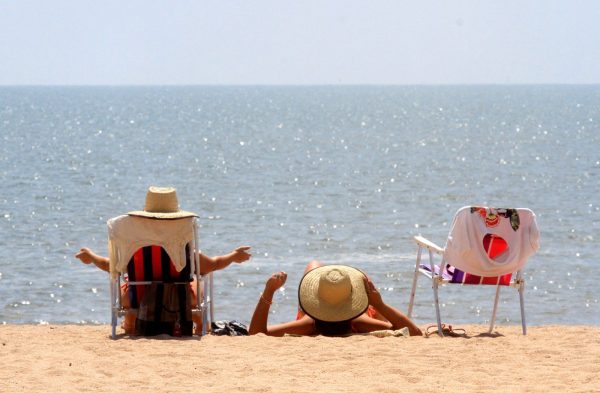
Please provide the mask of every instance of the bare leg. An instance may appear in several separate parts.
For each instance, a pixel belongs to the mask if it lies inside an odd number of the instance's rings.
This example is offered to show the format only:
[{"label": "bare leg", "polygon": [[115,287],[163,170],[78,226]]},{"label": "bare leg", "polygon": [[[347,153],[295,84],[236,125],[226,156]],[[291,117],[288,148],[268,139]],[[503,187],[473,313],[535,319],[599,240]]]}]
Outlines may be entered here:
[{"label": "bare leg", "polygon": [[[136,310],[130,310],[130,303],[128,291],[131,290],[129,286],[121,287],[121,301],[123,308],[127,311],[121,325],[126,334],[134,334],[137,315]],[[193,314],[192,319],[195,325],[195,333],[200,336],[202,329],[202,316],[199,314]],[[191,308],[197,308],[196,284],[194,280],[190,285],[191,291]],[[199,290],[203,291],[203,287]]]},{"label": "bare leg", "polygon": [[305,268],[304,273],[305,274],[314,269],[315,268],[323,266],[323,265],[320,261],[316,260],[312,260],[307,264]]},{"label": "bare leg", "polygon": [[[192,318],[194,325],[194,332],[197,336],[202,334],[203,319],[201,313],[193,313]],[[191,295],[191,305],[192,309],[196,309],[198,306],[198,298],[196,292],[196,278],[190,283]],[[200,287],[201,295],[203,292],[204,288]],[[210,328],[210,326],[207,326],[207,332]]]},{"label": "bare leg", "polygon": [[133,334],[135,331],[135,327],[136,319],[137,315],[135,311],[130,309],[130,304],[128,291],[130,290],[130,286],[126,286],[121,288],[121,301],[122,305],[126,312],[124,319],[121,325],[126,334]]}]

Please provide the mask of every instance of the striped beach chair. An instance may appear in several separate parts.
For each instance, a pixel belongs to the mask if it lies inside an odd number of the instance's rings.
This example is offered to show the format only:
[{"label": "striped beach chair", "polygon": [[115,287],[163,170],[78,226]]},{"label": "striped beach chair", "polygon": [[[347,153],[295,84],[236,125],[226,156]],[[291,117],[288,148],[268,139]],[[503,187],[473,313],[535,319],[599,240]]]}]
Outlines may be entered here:
[{"label": "striped beach chair", "polygon": [[[197,250],[197,225],[195,216],[173,220],[160,220],[124,215],[108,220],[109,238],[110,287],[112,337],[115,338],[118,319],[129,312],[137,313],[146,293],[151,287],[158,292],[159,298],[167,287],[174,288],[180,301],[178,309],[194,314],[200,314],[203,320],[201,335],[206,334],[209,316],[212,323],[214,312],[212,298],[213,277],[211,272],[205,276],[200,275],[199,258]],[[192,308],[187,288],[195,277],[196,308]],[[170,249],[160,240],[174,236],[181,239],[177,250],[173,250],[173,242],[169,241]],[[121,292],[121,286],[128,286],[128,308],[124,308]],[[190,335],[190,327],[185,325],[181,334]],[[158,308],[152,312],[159,317],[163,310]],[[135,229],[144,227],[139,232]]]},{"label": "striped beach chair", "polygon": [[[137,310],[136,333],[146,335],[153,335],[165,333],[177,336],[189,336],[193,335],[192,300],[191,292],[193,288],[189,285],[193,281],[192,270],[192,259],[189,254],[189,243],[186,247],[186,264],[182,270],[178,271],[163,247],[156,245],[142,247],[135,252],[127,267],[127,281],[124,285],[128,286],[127,294],[130,310]],[[151,299],[152,306],[148,306],[148,299]],[[169,321],[173,322],[158,323],[155,321]],[[148,319],[155,322],[148,323]]]},{"label": "striped beach chair", "polygon": [[[478,285],[496,285],[496,290],[489,332],[493,332],[501,286],[516,288],[519,294],[522,330],[526,335],[526,323],[524,303],[525,281],[523,277],[523,270],[528,259],[539,247],[539,233],[534,213],[530,210],[522,208],[504,209],[475,206],[466,206],[457,211],[444,248],[421,236],[415,236],[414,240],[418,247],[416,262],[409,302],[408,316],[412,316],[418,277],[423,274],[431,280],[439,335],[443,337],[439,300],[439,287],[445,284]],[[421,263],[424,249],[428,254],[428,263]],[[434,262],[439,257],[439,263]]]}]

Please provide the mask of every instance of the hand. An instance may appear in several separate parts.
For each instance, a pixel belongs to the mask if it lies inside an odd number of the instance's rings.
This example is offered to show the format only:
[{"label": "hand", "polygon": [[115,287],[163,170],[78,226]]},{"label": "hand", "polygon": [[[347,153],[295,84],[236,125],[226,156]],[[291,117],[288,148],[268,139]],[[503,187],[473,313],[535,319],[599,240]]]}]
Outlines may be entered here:
[{"label": "hand", "polygon": [[75,255],[75,257],[85,264],[89,264],[93,263],[96,258],[95,254],[88,248],[81,248],[79,252]]},{"label": "hand", "polygon": [[247,261],[251,256],[251,254],[247,252],[252,247],[248,246],[241,246],[237,248],[231,253],[231,259],[233,262],[240,263]]},{"label": "hand", "polygon": [[377,289],[372,281],[365,275],[363,279],[369,302],[370,305],[377,309],[383,302],[381,295]]},{"label": "hand", "polygon": [[273,293],[284,285],[287,279],[287,273],[283,272],[274,273],[270,276],[265,285],[265,292]]}]

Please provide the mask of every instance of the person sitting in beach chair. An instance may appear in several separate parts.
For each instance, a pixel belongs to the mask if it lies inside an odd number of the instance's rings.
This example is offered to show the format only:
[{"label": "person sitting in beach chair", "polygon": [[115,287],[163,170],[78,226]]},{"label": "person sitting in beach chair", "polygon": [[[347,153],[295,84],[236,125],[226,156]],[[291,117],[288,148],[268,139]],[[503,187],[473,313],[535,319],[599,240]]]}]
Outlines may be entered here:
[{"label": "person sitting in beach chair", "polygon": [[299,309],[296,320],[276,325],[268,325],[267,320],[274,293],[285,284],[288,275],[284,272],[273,273],[269,278],[255,308],[249,328],[249,334],[263,333],[272,336],[283,336],[284,334],[309,335],[343,336],[355,333],[366,333],[381,330],[408,328],[410,335],[422,335],[421,331],[411,320],[398,310],[386,304],[373,283],[363,272],[353,267],[342,265],[323,266],[319,261],[313,261],[307,265],[298,290]]},{"label": "person sitting in beach chair", "polygon": [[[156,287],[156,283],[163,283],[158,288],[160,292],[171,289],[176,292],[166,293],[166,297],[181,297],[185,309],[198,309],[198,290],[200,290],[200,299],[204,299],[202,289],[197,282],[194,271],[199,272],[202,276],[227,267],[232,263],[243,263],[252,257],[248,252],[250,247],[242,246],[225,255],[213,257],[206,256],[197,250],[195,238],[195,214],[179,210],[175,188],[149,187],[146,199],[146,206],[143,211],[136,211],[108,220],[111,257],[104,257],[85,247],[74,256],[86,264],[93,264],[102,270],[109,272],[113,278],[120,276],[121,272],[127,273],[128,278],[120,288],[119,309],[124,311],[113,310],[113,315],[118,312],[125,317],[122,326],[127,334],[135,333],[137,314],[126,310],[137,309],[142,305],[147,288]],[[193,318],[198,335],[202,326],[202,318],[194,313]],[[166,235],[172,228],[179,228],[174,235]],[[181,228],[189,228],[184,235],[180,238]],[[178,283],[190,285],[182,291]],[[111,297],[113,292],[113,284],[119,281],[112,279],[111,284]],[[196,257],[192,258],[191,248],[196,250]],[[113,337],[116,323],[113,320]],[[115,292],[119,292],[118,286],[114,286]],[[179,249],[182,242],[186,244]],[[174,239],[169,241],[169,236]]]},{"label": "person sitting in beach chair", "polygon": [[[233,263],[242,263],[250,259],[251,255],[247,252],[250,250],[250,246],[240,246],[229,253],[217,256],[208,256],[198,252],[200,263],[200,271],[202,275],[226,268]],[[82,247],[79,252],[75,254],[75,257],[85,264],[92,264],[104,271],[109,272],[109,258],[104,256],[99,255],[87,247]],[[130,334],[134,333],[135,321],[135,314],[126,314],[122,324],[122,327],[126,333]],[[121,289],[121,294],[123,301],[123,306],[127,309],[131,307],[130,302],[129,285],[123,285]],[[192,297],[190,306],[193,308],[197,307],[196,281],[195,279],[189,283]],[[198,316],[194,315],[194,322],[197,328],[201,326],[201,320]],[[143,253],[143,249],[138,250]]]}]

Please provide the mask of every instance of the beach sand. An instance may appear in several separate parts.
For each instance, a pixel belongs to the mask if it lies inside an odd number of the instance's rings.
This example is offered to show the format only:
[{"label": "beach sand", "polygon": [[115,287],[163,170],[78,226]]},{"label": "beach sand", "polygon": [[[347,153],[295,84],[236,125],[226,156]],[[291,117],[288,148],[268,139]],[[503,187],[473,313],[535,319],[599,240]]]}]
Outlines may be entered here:
[{"label": "beach sand", "polygon": [[518,326],[501,326],[490,336],[484,326],[463,326],[467,331],[467,337],[391,337],[353,336],[345,338],[305,337],[272,338],[261,335],[246,337],[216,337],[176,339],[164,336],[153,338],[137,338],[120,335],[116,340],[110,339],[110,326],[48,325],[0,325],[0,390],[7,392],[34,391],[195,391],[217,392],[236,391],[261,392],[463,392],[600,392],[600,327],[556,326],[530,327],[527,336],[522,336]]}]

